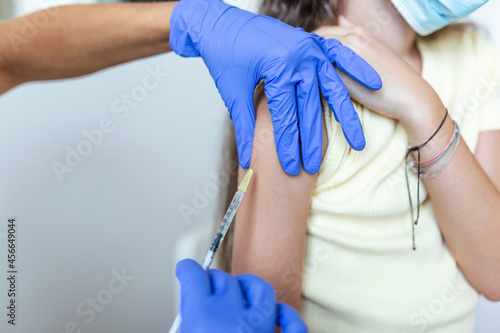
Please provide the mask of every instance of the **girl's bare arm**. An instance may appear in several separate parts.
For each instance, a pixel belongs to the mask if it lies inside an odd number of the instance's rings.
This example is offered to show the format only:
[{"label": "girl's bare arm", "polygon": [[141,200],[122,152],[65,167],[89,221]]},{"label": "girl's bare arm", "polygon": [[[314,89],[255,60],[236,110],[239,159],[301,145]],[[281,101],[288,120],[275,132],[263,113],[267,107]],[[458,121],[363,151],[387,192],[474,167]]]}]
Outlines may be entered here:
[{"label": "girl's bare arm", "polygon": [[[300,303],[302,266],[307,220],[313,186],[317,176],[309,174],[302,169],[297,176],[290,176],[284,172],[277,157],[271,120],[267,104],[267,99],[263,98],[257,105],[255,136],[252,153],[252,163],[257,158],[254,168],[255,174],[236,217],[232,267],[232,274],[252,273],[262,277],[271,283],[276,289],[278,300],[290,304],[298,309]],[[326,135],[323,127],[323,154],[326,148]],[[240,179],[246,172],[240,169]]]}]

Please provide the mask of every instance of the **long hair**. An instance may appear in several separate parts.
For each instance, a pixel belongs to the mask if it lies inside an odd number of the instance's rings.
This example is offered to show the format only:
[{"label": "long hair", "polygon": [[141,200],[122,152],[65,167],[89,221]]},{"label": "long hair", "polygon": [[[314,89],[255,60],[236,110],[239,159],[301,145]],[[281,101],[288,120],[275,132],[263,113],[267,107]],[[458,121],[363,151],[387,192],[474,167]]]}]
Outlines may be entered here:
[{"label": "long hair", "polygon": [[331,24],[329,25],[335,24],[338,4],[338,0],[263,0],[260,10],[261,14],[276,18],[294,27],[300,27],[307,31],[311,32],[322,25]]}]

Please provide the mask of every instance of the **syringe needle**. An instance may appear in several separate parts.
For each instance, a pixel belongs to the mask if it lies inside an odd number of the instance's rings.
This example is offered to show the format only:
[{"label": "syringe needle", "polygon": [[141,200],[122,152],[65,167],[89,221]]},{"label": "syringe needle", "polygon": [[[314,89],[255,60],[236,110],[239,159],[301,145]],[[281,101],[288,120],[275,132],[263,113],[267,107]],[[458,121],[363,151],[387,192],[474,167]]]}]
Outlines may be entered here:
[{"label": "syringe needle", "polygon": [[255,159],[251,167],[250,168],[250,169],[254,169],[252,168],[254,167],[256,162],[258,158],[259,157],[255,157]]}]

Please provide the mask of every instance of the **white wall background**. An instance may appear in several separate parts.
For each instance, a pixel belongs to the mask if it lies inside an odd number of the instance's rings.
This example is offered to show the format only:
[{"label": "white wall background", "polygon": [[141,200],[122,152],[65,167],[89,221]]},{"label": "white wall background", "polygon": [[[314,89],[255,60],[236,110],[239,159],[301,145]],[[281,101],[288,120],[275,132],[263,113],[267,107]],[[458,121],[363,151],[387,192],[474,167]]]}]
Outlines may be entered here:
[{"label": "white wall background", "polygon": [[[136,277],[91,324],[82,324],[85,332],[162,332],[172,319],[175,300],[172,294],[175,263],[171,255],[180,233],[213,223],[215,198],[199,214],[186,221],[178,210],[181,203],[192,205],[194,190],[209,182],[209,172],[218,170],[222,125],[226,113],[207,71],[199,59],[182,59],[171,53],[111,69],[82,79],[25,85],[0,98],[0,160],[0,207],[1,259],[6,255],[6,217],[17,216],[19,223],[19,327],[17,332],[60,332],[68,321],[82,322],[82,318],[75,313],[77,306],[107,286],[114,269],[123,269]],[[64,163],[68,146],[75,150],[85,137],[81,131],[95,129],[104,118],[110,119],[114,128],[81,164],[59,181],[51,166],[52,161]],[[123,114],[112,113],[113,101],[141,86],[144,78],[156,66],[169,73],[168,77],[122,120]],[[5,303],[6,280],[0,279],[0,302]],[[15,332],[1,320],[0,332]],[[6,260],[0,260],[0,271],[5,272]]]},{"label": "white wall background", "polygon": [[[175,263],[179,254],[175,254],[176,242],[195,230],[212,228],[216,199],[209,198],[207,206],[186,220],[178,208],[183,204],[192,206],[196,191],[213,182],[210,174],[219,171],[221,146],[227,115],[207,70],[199,59],[183,59],[171,53],[116,67],[87,77],[56,82],[43,82],[24,85],[0,97],[0,238],[0,272],[6,272],[6,226],[8,217],[14,216],[18,218],[19,271],[18,326],[13,328],[6,324],[3,309],[0,324],[0,332],[29,332],[52,333],[69,332],[73,321],[84,332],[165,332],[173,318],[176,305],[174,271]],[[64,162],[68,146],[74,149],[86,139],[82,131],[95,129],[103,119],[109,119],[114,128],[71,173],[64,174],[61,183],[51,167],[53,161]],[[104,297],[114,272],[123,270],[135,278],[87,323],[88,316],[77,315],[76,309],[89,298]],[[113,103],[124,94],[139,93],[145,77],[159,66],[159,72],[169,73],[154,90],[149,92],[128,115],[113,112]],[[476,333],[500,332],[498,320],[499,305],[482,302],[479,308]],[[488,26],[500,47],[500,23],[494,14],[500,12],[500,2],[494,1],[478,11],[473,17]],[[6,304],[7,281],[3,277],[0,281],[0,304]],[[252,5],[252,1],[233,0],[242,5]]]}]

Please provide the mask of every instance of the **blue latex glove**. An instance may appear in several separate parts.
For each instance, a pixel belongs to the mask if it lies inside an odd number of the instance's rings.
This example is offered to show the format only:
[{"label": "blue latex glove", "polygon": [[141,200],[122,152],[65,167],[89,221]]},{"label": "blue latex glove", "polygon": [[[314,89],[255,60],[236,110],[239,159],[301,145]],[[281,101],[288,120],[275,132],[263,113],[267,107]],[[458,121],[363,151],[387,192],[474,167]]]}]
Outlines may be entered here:
[{"label": "blue latex glove", "polygon": [[283,169],[289,174],[295,175],[300,171],[301,159],[306,172],[317,173],[320,169],[322,150],[322,112],[319,87],[342,127],[346,138],[353,149],[360,150],[365,147],[365,139],[360,121],[351,102],[349,93],[330,62],[333,62],[355,80],[370,89],[380,89],[382,85],[380,77],[371,66],[337,41],[324,39],[269,17],[255,14],[228,5],[219,0],[181,0],[174,8],[171,18],[170,45],[176,53],[187,57],[202,56],[229,111],[234,126],[240,164],[244,169],[249,167],[254,136],[255,116],[253,99],[255,86],[263,79],[273,124],[276,150]]},{"label": "blue latex glove", "polygon": [[306,333],[307,329],[299,314],[291,306],[276,302],[276,296],[273,288],[270,284],[256,276],[248,274],[234,277],[219,270],[212,269],[207,272],[203,270],[201,266],[192,260],[186,259],[177,264],[176,273],[181,285],[181,312],[182,322],[179,333],[237,333],[242,332],[274,333],[276,325],[281,326],[283,333]]}]

